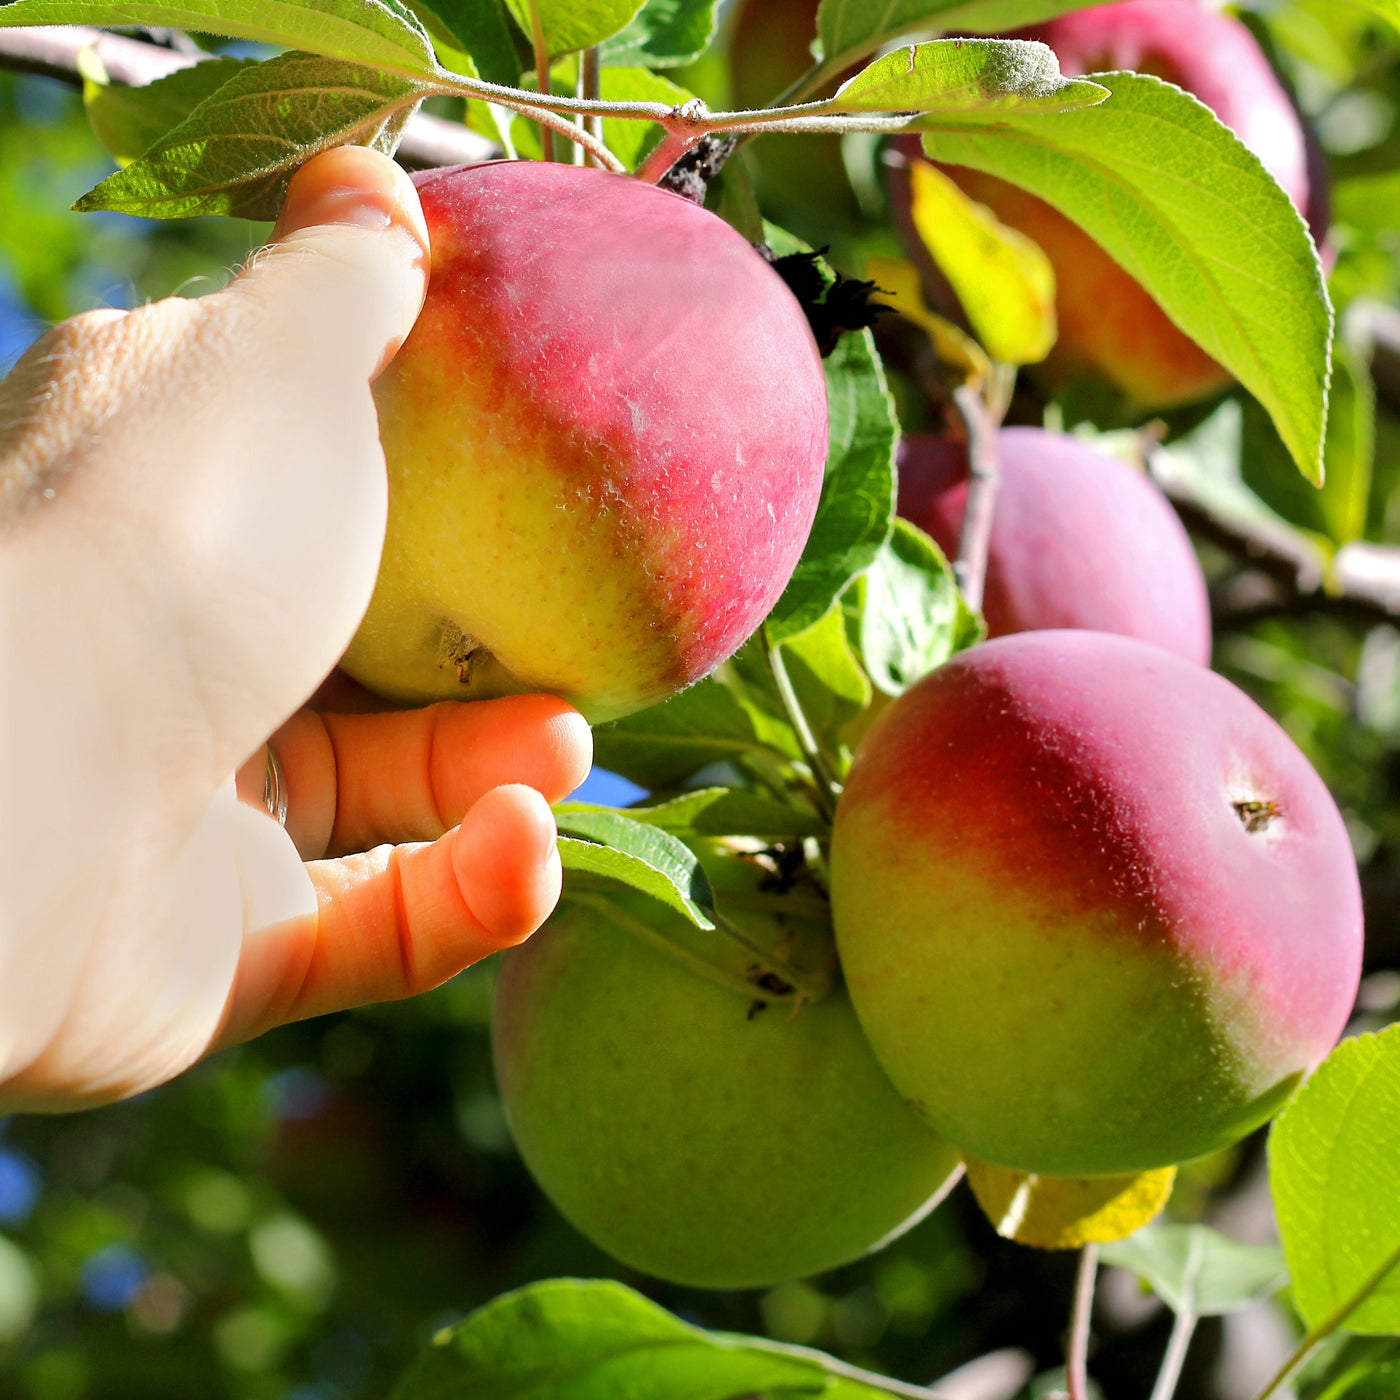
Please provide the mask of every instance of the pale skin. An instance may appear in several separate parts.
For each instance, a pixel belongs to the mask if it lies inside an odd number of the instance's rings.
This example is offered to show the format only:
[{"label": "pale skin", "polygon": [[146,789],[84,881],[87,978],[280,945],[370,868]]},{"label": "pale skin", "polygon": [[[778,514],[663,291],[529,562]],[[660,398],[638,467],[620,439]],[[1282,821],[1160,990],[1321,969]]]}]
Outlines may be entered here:
[{"label": "pale skin", "polygon": [[[410,330],[425,292],[427,234],[412,183],[388,158],[358,147],[319,155],[297,174],[272,242],[224,292],[77,317],[44,336],[0,386],[0,1031],[0,1111],[73,1109],[142,1091],[179,1073],[208,1052],[296,1019],[424,991],[539,927],[558,899],[561,875],[550,808],[587,775],[592,742],[584,720],[564,702],[540,695],[395,713],[362,713],[363,703],[327,703],[324,684],[369,602],[384,534],[387,489],[369,384]],[[284,771],[289,807],[284,831],[261,803],[270,742]]]}]

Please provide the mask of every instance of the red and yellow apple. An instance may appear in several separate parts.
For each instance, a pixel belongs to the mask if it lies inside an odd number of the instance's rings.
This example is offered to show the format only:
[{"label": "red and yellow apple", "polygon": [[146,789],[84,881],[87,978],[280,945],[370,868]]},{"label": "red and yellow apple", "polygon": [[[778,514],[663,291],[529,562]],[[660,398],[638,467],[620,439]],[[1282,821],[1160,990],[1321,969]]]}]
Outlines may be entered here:
[{"label": "red and yellow apple", "polygon": [[[1210,663],[1211,623],[1206,583],[1188,536],[1168,501],[1144,473],[1074,437],[1030,428],[1009,428],[999,433],[1000,482],[990,540],[983,609],[991,637],[1033,630],[1069,628],[1111,632],[1155,643],[1201,665]],[[899,513],[931,535],[951,558],[958,552],[968,487],[968,451],[963,443],[928,435],[904,438],[899,449]]]},{"label": "red and yellow apple", "polygon": [[913,688],[881,715],[859,749],[837,812],[830,856],[831,899],[842,968],[863,1028],[891,1080],[938,1132],[978,1159],[1030,1172],[1064,1176],[1128,1173],[1169,1165],[1223,1147],[1263,1122],[1336,1042],[1352,1006],[1361,971],[1362,921],[1358,879],[1345,825],[1320,778],[1278,725],[1224,678],[1152,645],[1103,633],[1042,630],[999,639],[966,651]]},{"label": "red and yellow apple", "polygon": [[[617,890],[610,910],[567,905],[532,939],[503,958],[493,1016],[494,1062],[511,1130],[530,1170],[559,1209],[579,1230],[622,1262],[655,1276],[703,1288],[758,1287],[832,1268],[876,1248],[928,1212],[952,1183],[959,1158],[896,1093],[871,1054],[843,988],[800,1007],[759,1001],[754,957],[719,931],[702,932],[648,896]],[[723,905],[748,936],[771,950],[830,946],[829,920],[820,896],[763,894],[763,870],[710,850],[705,861]]]},{"label": "red and yellow apple", "polygon": [[806,542],[820,491],[828,439],[824,373],[804,312],[780,278],[732,228],[686,200],[639,181],[588,169],[541,162],[499,162],[417,175],[433,250],[427,302],[413,332],[374,388],[389,477],[389,521],[376,592],[342,665],[356,680],[391,699],[414,702],[541,690],[563,695],[594,722],[645,708],[709,673],[752,633],[782,592]]},{"label": "red and yellow apple", "polygon": [[[1254,38],[1240,20],[1194,0],[1125,0],[1074,12],[1012,36],[1042,41],[1055,50],[1062,72],[1069,76],[1123,69],[1148,73],[1180,86],[1203,101],[1254,152],[1302,212],[1311,202],[1307,146],[1299,115]],[[1202,399],[1226,386],[1232,376],[1173,323],[1150,295],[1077,225],[1040,199],[993,176],[960,166],[947,171],[971,197],[992,209],[1000,220],[1034,240],[1048,255],[1056,274],[1059,335],[1054,351],[1036,373],[1056,386],[1086,377],[1109,382],[1136,410],[1164,409]],[[907,178],[896,171],[892,189],[896,215],[910,238]],[[898,143],[907,160],[923,159],[916,140],[906,138]]]}]

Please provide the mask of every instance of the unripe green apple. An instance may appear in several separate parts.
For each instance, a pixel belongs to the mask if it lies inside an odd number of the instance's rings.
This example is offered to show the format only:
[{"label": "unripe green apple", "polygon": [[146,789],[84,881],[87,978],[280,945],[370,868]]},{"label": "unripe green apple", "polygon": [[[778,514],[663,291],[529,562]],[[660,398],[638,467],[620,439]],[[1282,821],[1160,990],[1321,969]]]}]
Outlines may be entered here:
[{"label": "unripe green apple", "polygon": [[374,600],[342,664],[356,680],[395,700],[473,699],[536,689],[560,694],[595,722],[645,708],[707,674],[742,644],[776,602],[800,556],[815,513],[827,447],[826,381],[802,308],[772,268],[728,224],[676,195],[606,172],[542,162],[499,162],[417,175],[433,251],[427,302],[410,337],[374,387],[391,490],[387,534]]},{"label": "unripe green apple", "polygon": [[[1072,436],[1024,427],[1005,429],[998,434],[1000,480],[989,544],[983,610],[991,637],[1033,630],[1072,628],[1111,632],[1155,643],[1203,666],[1210,662],[1211,617],[1205,580],[1188,535],[1167,499],[1144,473]],[[969,471],[966,445],[933,436],[904,437],[899,447],[899,512],[931,535],[951,558],[957,555],[966,506]]]},{"label": "unripe green apple", "polygon": [[1134,1172],[1194,1158],[1234,1141],[1267,1119],[1341,1034],[1359,983],[1362,948],[1361,893],[1346,828],[1322,781],[1279,726],[1224,678],[1152,645],[1099,632],[1039,631],[998,639],[963,653],[902,696],[877,721],[859,749],[837,812],[831,850],[831,898],[842,967],[863,1027],[892,1081],[938,1131],[976,1158],[1025,1171],[1066,1177]]},{"label": "unripe green apple", "polygon": [[[868,1252],[924,1216],[949,1185],[959,1159],[899,1097],[873,1058],[843,988],[798,1008],[756,1000],[754,958],[719,931],[701,934],[653,899],[619,891],[613,912],[567,904],[538,934],[503,959],[492,1020],[496,1068],[506,1113],[523,1158],[547,1194],[576,1228],[625,1264],[661,1278],[704,1288],[758,1287],[828,1269]],[[823,914],[814,919],[738,911],[732,916],[769,948],[829,937]],[[715,883],[756,885],[763,871],[717,869],[710,859]],[[670,940],[680,954],[648,940]]]}]

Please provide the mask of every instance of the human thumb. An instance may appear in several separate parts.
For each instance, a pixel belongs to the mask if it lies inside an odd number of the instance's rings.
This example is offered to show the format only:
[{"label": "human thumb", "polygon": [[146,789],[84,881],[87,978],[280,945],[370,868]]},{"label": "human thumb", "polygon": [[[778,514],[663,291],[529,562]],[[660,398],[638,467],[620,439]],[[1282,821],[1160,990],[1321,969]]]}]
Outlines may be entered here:
[{"label": "human thumb", "polygon": [[409,176],[387,156],[365,146],[340,146],[314,156],[293,176],[272,239],[227,291],[234,296],[250,298],[288,340],[312,339],[318,356],[335,355],[342,369],[368,380],[387,364],[410,330],[423,302],[428,272],[428,234],[417,192]]}]

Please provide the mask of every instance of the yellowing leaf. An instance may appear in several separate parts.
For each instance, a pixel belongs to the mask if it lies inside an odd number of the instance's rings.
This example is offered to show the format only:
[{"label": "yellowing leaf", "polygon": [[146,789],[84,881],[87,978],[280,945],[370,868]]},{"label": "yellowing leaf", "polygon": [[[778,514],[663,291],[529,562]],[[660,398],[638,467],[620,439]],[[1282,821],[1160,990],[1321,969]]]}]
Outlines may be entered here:
[{"label": "yellowing leaf", "polygon": [[876,298],[892,307],[927,333],[940,360],[965,371],[971,381],[981,384],[991,376],[991,364],[981,346],[954,323],[932,311],[925,303],[917,269],[907,261],[882,257],[873,257],[867,260],[866,276],[876,283]]},{"label": "yellowing leaf", "polygon": [[1039,1176],[966,1158],[968,1181],[984,1213],[1003,1237],[1041,1249],[1076,1249],[1090,1243],[1107,1243],[1125,1238],[1156,1217],[1170,1196],[1176,1173],[1175,1166],[1134,1175],[1077,1179]]},{"label": "yellowing leaf", "polygon": [[988,208],[968,198],[953,181],[924,160],[911,163],[911,218],[923,244],[953,287],[981,343],[993,359],[1014,365],[1042,361],[1054,345],[1057,333],[1054,272],[1044,252],[1027,237],[1001,223]]}]

